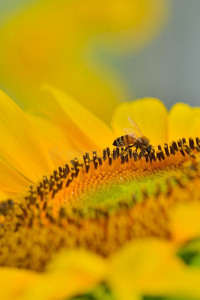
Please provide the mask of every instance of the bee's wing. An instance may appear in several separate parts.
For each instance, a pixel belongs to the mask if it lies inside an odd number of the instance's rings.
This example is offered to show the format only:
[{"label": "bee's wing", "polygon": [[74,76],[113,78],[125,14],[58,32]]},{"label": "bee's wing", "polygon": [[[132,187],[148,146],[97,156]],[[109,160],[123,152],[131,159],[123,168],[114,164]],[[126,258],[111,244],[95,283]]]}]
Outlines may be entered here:
[{"label": "bee's wing", "polygon": [[128,116],[128,119],[131,125],[136,132],[138,132],[141,137],[143,136],[143,134],[136,123],[134,122],[130,116]]},{"label": "bee's wing", "polygon": [[140,139],[137,135],[132,129],[128,128],[124,128],[124,132],[128,135],[135,139],[141,143],[142,143],[141,137]]}]

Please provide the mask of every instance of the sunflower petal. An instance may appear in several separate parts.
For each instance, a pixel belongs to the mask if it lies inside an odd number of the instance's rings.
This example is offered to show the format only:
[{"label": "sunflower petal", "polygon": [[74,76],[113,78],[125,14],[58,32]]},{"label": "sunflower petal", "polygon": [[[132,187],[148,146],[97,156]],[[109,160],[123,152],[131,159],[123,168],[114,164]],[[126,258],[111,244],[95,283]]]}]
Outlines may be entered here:
[{"label": "sunflower petal", "polygon": [[50,112],[50,116],[56,120],[57,124],[60,124],[69,137],[70,139],[77,149],[81,149],[87,151],[95,149],[99,150],[113,143],[113,135],[111,130],[106,124],[80,104],[73,99],[69,96],[61,91],[51,86],[45,86],[44,89],[52,94],[60,107],[62,108],[63,112],[56,115],[56,110]]},{"label": "sunflower petal", "polygon": [[44,146],[43,141],[39,133],[36,129],[32,127],[25,114],[10,98],[1,91],[0,92],[0,130],[1,134],[0,153],[0,157],[11,165],[15,166],[15,169],[21,174],[22,174],[31,181],[35,181],[46,172],[50,171],[53,167],[53,163],[48,157],[48,153]]},{"label": "sunflower petal", "polygon": [[38,274],[34,272],[26,270],[22,270],[13,268],[0,267],[0,281],[1,299],[12,300],[20,300],[25,299],[23,300],[27,299],[23,297],[27,288],[32,284],[33,285],[35,280],[38,276]]},{"label": "sunflower petal", "polygon": [[45,300],[56,299],[65,299],[87,291],[93,288],[97,284],[104,280],[107,272],[107,265],[104,259],[90,252],[79,249],[80,250],[63,251],[55,256],[55,257],[44,274],[41,275],[38,281],[29,291],[26,298],[35,299]]},{"label": "sunflower petal", "polygon": [[169,113],[169,132],[168,132],[170,140],[176,140],[180,138],[185,137],[186,138],[199,136],[200,128],[200,108],[194,107],[196,108],[193,108],[186,104],[182,103],[176,103],[171,109]]},{"label": "sunflower petal", "polygon": [[28,113],[27,116],[32,123],[40,132],[45,142],[46,147],[48,150],[48,154],[54,165],[56,167],[60,166],[77,156],[77,152],[73,145],[70,142],[66,134],[60,130],[60,129],[47,119],[33,114]]},{"label": "sunflower petal", "polygon": [[11,166],[10,166],[4,161],[0,158],[0,175],[1,173],[0,180],[0,186],[4,193],[5,193],[9,196],[11,196],[14,194],[16,194],[24,190],[31,182],[32,181],[30,181],[18,172]]},{"label": "sunflower petal", "polygon": [[130,116],[139,127],[145,136],[147,136],[150,140],[151,144],[155,145],[159,143],[160,144],[167,142],[167,110],[163,103],[157,99],[153,98],[145,98],[128,103],[121,103],[116,109],[113,115],[112,122],[112,127],[117,137],[123,135],[123,128],[131,126],[129,122],[127,117]]},{"label": "sunflower petal", "polygon": [[38,273],[31,271],[15,269],[16,268],[0,268],[0,280],[1,298],[9,300],[14,299],[18,300],[27,299],[47,300],[56,299],[63,299],[74,296],[80,293],[85,292],[93,288],[97,284],[104,280],[107,272],[107,264],[105,260],[99,256],[83,250],[63,251],[57,254],[50,264],[47,270],[43,273]]},{"label": "sunflower petal", "polygon": [[197,297],[198,300],[200,296],[200,288],[199,284],[200,280],[200,270],[194,270],[184,264],[176,255],[176,250],[174,246],[168,242],[154,239],[146,239],[142,240],[136,241],[126,245],[122,251],[120,251],[114,255],[111,261],[111,265],[109,277],[108,279],[111,287],[118,297],[117,299],[122,300],[142,299],[142,296],[146,295],[155,297],[160,295],[169,296],[177,296],[181,297],[186,296]]},{"label": "sunflower petal", "polygon": [[7,196],[1,189],[0,191],[0,201],[6,199],[7,197]]},{"label": "sunflower petal", "polygon": [[171,232],[174,239],[179,243],[183,243],[200,236],[200,221],[199,223],[200,215],[200,205],[197,201],[193,203],[184,203],[180,204],[174,208],[171,212],[171,223],[170,221]]}]

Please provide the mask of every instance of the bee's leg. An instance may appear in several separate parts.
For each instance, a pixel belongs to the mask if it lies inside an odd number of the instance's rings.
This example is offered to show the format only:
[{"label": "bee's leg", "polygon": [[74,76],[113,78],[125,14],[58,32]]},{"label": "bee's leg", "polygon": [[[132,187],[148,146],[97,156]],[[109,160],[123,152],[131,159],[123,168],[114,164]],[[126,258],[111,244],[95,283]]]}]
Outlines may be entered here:
[{"label": "bee's leg", "polygon": [[129,145],[125,147],[125,151],[126,151],[131,148],[133,147],[133,145]]},{"label": "bee's leg", "polygon": [[129,145],[127,146],[126,146],[123,152],[123,153],[127,153],[129,151],[127,150],[133,147],[133,145]]},{"label": "bee's leg", "polygon": [[145,149],[141,150],[141,152],[139,154],[140,159],[143,155],[144,156],[146,150]]}]

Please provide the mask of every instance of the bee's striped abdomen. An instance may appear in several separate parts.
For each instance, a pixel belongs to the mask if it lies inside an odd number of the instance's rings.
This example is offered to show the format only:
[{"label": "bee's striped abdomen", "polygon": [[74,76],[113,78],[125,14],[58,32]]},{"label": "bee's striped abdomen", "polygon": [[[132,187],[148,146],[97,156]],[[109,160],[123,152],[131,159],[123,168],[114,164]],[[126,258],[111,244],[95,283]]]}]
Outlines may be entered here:
[{"label": "bee's striped abdomen", "polygon": [[113,142],[113,144],[114,146],[119,147],[124,146],[125,145],[123,140],[123,136],[119,137]]},{"label": "bee's striped abdomen", "polygon": [[114,146],[118,147],[122,147],[127,145],[132,144],[134,143],[134,139],[128,135],[124,135],[116,139],[113,143]]}]

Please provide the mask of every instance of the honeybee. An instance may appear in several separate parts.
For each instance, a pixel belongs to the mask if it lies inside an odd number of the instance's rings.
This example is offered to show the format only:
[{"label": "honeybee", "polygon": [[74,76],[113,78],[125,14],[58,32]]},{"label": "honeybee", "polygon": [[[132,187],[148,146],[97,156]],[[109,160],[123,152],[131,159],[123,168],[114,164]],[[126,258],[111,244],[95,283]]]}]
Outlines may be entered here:
[{"label": "honeybee", "polygon": [[133,129],[127,128],[124,129],[124,132],[127,134],[120,137],[118,137],[115,141],[114,139],[113,145],[117,147],[122,147],[126,146],[125,151],[130,148],[134,146],[137,149],[135,150],[140,149],[143,155],[144,154],[146,150],[149,155],[151,153],[152,145],[150,145],[150,142],[148,138],[143,135],[143,134],[135,122],[129,117],[128,118],[130,124]]}]

